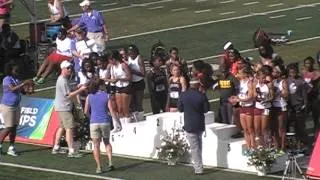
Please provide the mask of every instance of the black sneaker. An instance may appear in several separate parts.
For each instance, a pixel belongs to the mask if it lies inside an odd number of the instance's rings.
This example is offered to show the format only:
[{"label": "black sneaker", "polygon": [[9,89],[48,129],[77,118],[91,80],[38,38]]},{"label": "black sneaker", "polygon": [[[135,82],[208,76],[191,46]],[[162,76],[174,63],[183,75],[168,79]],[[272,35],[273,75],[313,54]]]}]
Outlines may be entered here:
[{"label": "black sneaker", "polygon": [[112,165],[108,167],[108,171],[112,171],[115,170],[115,167]]}]

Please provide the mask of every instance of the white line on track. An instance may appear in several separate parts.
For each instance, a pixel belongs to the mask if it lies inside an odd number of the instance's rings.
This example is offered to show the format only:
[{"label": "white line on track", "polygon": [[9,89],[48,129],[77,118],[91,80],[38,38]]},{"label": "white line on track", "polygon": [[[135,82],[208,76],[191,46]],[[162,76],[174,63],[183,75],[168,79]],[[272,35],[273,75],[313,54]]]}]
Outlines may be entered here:
[{"label": "white line on track", "polygon": [[116,178],[107,177],[103,176],[93,175],[81,173],[73,172],[69,171],[65,171],[53,169],[30,166],[22,165],[17,164],[9,163],[0,162],[0,165],[12,167],[27,169],[38,171],[50,172],[55,173],[65,174],[77,176],[81,177],[94,178],[98,179],[113,180],[122,180],[118,178]]},{"label": "white line on track", "polygon": [[156,1],[147,3],[135,4],[131,4],[131,6],[146,6],[160,3],[169,2],[174,1],[172,0],[162,0],[160,1]]},{"label": "white line on track", "polygon": [[267,6],[269,7],[275,7],[285,5],[282,3],[278,3],[276,4],[271,4]]},{"label": "white line on track", "polygon": [[229,12],[219,13],[219,15],[227,15],[236,13],[236,11],[231,11]]},{"label": "white line on track", "polygon": [[[257,16],[265,15],[279,12],[283,12],[293,10],[299,9],[307,7],[314,7],[320,4],[320,3],[311,3],[313,4],[308,4],[300,5],[292,7],[281,9],[270,11],[263,12],[259,13],[252,13],[245,15],[217,20],[210,21],[199,23],[192,24],[190,25],[180,26],[158,30],[151,31],[142,33],[140,33],[113,38],[110,40],[115,40],[122,39],[139,36],[145,35],[162,32],[179,29],[181,29],[193,27],[210,24],[234,20],[247,18]],[[124,6],[126,7],[122,7],[110,9],[99,11],[100,12],[108,12],[125,9],[131,8],[134,6]],[[16,26],[27,25],[31,22],[25,22],[21,23],[13,24],[10,26]],[[168,2],[168,0],[165,0],[161,1],[156,1],[152,3]],[[73,14],[75,15],[70,15],[70,17],[75,17],[80,15],[82,14]],[[41,19],[43,20],[39,20],[39,22],[43,22],[51,19]]]},{"label": "white line on track", "polygon": [[155,6],[157,7],[152,7],[148,8],[148,10],[152,10],[161,9],[165,7],[163,6]]},{"label": "white line on track", "polygon": [[188,25],[172,27],[173,28],[168,28],[157,30],[146,32],[129,35],[122,36],[110,39],[112,40],[116,40],[123,39],[127,38],[140,36],[152,34],[156,33],[163,32],[180,29],[184,29],[187,28],[200,26],[205,25],[228,21],[242,19],[256,16],[267,15],[269,14],[283,12],[292,10],[301,9],[307,7],[308,7],[311,5],[315,6],[320,5],[320,3],[312,3],[314,4],[310,4],[300,5],[292,7],[281,9],[269,11],[258,13],[252,13],[245,15],[227,18],[216,20],[198,23]]},{"label": "white line on track", "polygon": [[228,0],[226,1],[220,1],[219,3],[223,4],[230,3],[234,2],[236,0]]},{"label": "white line on track", "polygon": [[297,18],[296,21],[299,21],[311,19],[313,18],[309,16],[310,17],[305,17]]},{"label": "white line on track", "polygon": [[209,12],[212,10],[210,9],[206,9],[204,10],[194,11],[194,13],[199,14],[197,13],[202,13]]},{"label": "white line on track", "polygon": [[[155,4],[168,2],[175,1],[173,0],[159,0],[161,1],[157,1],[146,3],[136,4],[132,4],[128,6],[126,6],[114,8],[102,10],[98,11],[104,13],[107,12],[112,12],[114,11],[127,9],[137,7],[142,7]],[[17,26],[28,25],[30,24],[29,20],[28,22],[25,22],[13,24],[11,25],[12,27]],[[81,13],[77,14],[69,15],[69,17],[77,17],[81,15]],[[42,20],[38,20],[38,22],[43,22],[51,20],[49,19],[40,19]]]},{"label": "white line on track", "polygon": [[247,6],[257,4],[261,2],[255,1],[253,2],[243,3],[244,6]]},{"label": "white line on track", "polygon": [[277,16],[270,16],[269,18],[271,19],[275,19],[285,17],[287,15],[279,15]]},{"label": "white line on track", "polygon": [[115,2],[116,3],[112,3],[102,4],[102,6],[106,7],[107,6],[111,6],[119,4]]},{"label": "white line on track", "polygon": [[195,0],[195,2],[199,3],[209,1],[207,0]]},{"label": "white line on track", "polygon": [[172,12],[182,11],[188,9],[186,8],[179,8],[175,9],[171,9]]}]

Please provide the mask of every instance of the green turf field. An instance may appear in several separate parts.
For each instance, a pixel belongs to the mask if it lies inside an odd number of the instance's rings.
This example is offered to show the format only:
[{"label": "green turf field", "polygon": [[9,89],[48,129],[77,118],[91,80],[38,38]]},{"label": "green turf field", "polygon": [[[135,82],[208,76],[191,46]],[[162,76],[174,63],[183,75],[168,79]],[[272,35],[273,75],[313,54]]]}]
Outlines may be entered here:
[{"label": "green turf field", "polygon": [[[307,56],[314,56],[319,49],[320,37],[319,19],[320,7],[320,0],[259,0],[261,1],[239,0],[230,1],[224,0],[151,0],[95,0],[94,7],[103,12],[110,32],[110,41],[108,45],[108,49],[120,48],[132,43],[137,44],[143,57],[149,57],[151,45],[160,40],[169,48],[176,45],[181,51],[182,57],[189,61],[197,59],[202,59],[210,63],[214,63],[218,60],[217,55],[221,53],[224,43],[229,40],[233,42],[236,48],[243,51],[242,56],[251,56],[257,59],[258,55],[252,44],[252,33],[260,26],[270,32],[285,32],[289,29],[293,31],[290,44],[280,46],[276,46],[275,50],[287,63],[300,61]],[[184,166],[168,167],[167,165],[156,162],[145,161],[116,157],[114,163],[119,169],[113,172],[104,173],[103,176],[128,179],[240,179],[256,179],[256,176],[210,169],[207,174],[201,177],[192,177],[191,168]],[[63,156],[51,156],[49,149],[34,146],[18,145],[22,157],[16,158],[4,156],[0,161],[10,163],[76,172],[91,175],[94,171],[94,162],[90,154],[80,159],[68,159]],[[36,170],[0,166],[0,179],[90,179],[90,178]],[[16,0],[11,21],[14,30],[23,38],[29,38],[29,15],[18,0]],[[66,0],[65,5],[72,17],[77,17],[81,10],[78,5],[81,0]],[[48,18],[46,0],[37,0],[37,13],[38,19],[43,20]],[[38,97],[54,98],[54,90],[45,90],[32,95]],[[146,97],[144,101],[145,112],[151,112],[149,101]],[[207,96],[211,99],[217,98],[219,94],[209,91]],[[216,111],[219,104],[212,102],[212,110]],[[55,81],[51,81],[45,86],[53,86]]]}]

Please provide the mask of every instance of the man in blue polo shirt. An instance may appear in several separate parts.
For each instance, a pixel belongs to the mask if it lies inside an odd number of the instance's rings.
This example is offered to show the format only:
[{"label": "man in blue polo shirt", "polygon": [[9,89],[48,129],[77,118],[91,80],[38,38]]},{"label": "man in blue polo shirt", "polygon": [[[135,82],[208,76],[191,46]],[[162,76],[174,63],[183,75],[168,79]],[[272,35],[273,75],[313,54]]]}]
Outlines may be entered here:
[{"label": "man in blue polo shirt", "polygon": [[108,36],[108,32],[107,27],[104,20],[103,14],[92,8],[91,5],[92,2],[88,0],[85,0],[79,4],[82,8],[83,12],[78,23],[70,29],[67,31],[70,32],[82,26],[85,26],[87,30],[87,37],[90,39],[94,39],[97,45],[100,52],[102,52],[105,48],[105,41],[108,41],[109,37]]},{"label": "man in blue polo shirt", "polygon": [[190,82],[190,88],[186,91],[182,93],[178,101],[178,107],[179,111],[184,113],[184,129],[186,132],[187,138],[189,142],[191,151],[191,157],[193,161],[194,172],[197,176],[203,174],[202,151],[202,135],[205,129],[205,117],[204,113],[207,113],[209,110],[209,103],[205,93],[199,92],[200,81],[197,79],[192,79]]}]

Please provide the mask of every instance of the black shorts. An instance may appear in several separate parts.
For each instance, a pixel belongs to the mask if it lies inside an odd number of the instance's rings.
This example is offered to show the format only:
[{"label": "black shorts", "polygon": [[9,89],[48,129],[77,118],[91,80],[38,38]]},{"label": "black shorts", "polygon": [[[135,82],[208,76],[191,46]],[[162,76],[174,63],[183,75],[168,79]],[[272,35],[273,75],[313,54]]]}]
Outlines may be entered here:
[{"label": "black shorts", "polygon": [[9,20],[10,16],[10,14],[0,14],[0,19],[4,19]]},{"label": "black shorts", "polygon": [[131,82],[131,86],[133,91],[143,91],[145,88],[145,81],[143,80],[136,82]]},{"label": "black shorts", "polygon": [[108,85],[106,85],[106,92],[109,94],[115,94],[116,92],[116,86]]},{"label": "black shorts", "polygon": [[131,86],[129,85],[125,87],[116,87],[115,90],[116,93],[120,93],[131,94]]}]

